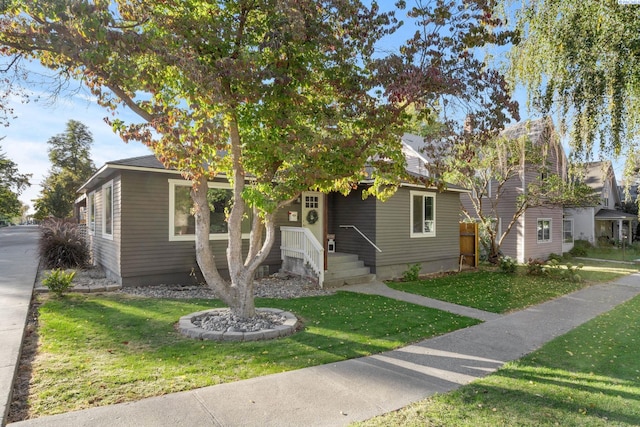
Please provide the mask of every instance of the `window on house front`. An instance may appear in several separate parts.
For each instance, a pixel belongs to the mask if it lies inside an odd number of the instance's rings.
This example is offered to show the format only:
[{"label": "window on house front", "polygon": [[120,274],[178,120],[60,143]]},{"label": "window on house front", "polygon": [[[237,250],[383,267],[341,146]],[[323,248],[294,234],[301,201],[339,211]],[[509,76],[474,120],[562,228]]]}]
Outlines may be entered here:
[{"label": "window on house front", "polygon": [[435,194],[415,191],[411,191],[410,195],[411,199],[411,237],[422,237],[435,236],[436,226]]},{"label": "window on house front", "polygon": [[87,218],[88,224],[89,234],[94,234],[95,232],[95,197],[95,193],[93,192],[89,194],[88,201],[88,213]]},{"label": "window on house front", "polygon": [[552,223],[551,219],[537,219],[537,240],[539,243],[546,242],[551,242],[551,229]]},{"label": "window on house front", "polygon": [[113,183],[112,181],[102,187],[102,201],[103,199],[102,210],[103,214],[102,229],[103,236],[107,238],[113,238],[113,211],[114,213],[113,204]]},{"label": "window on house front", "polygon": [[[190,195],[191,185],[188,181],[170,180],[170,240],[195,240],[195,218],[193,208],[193,202]],[[228,184],[218,183],[209,183],[207,196],[210,212],[210,240],[217,240],[226,239],[228,235],[228,229],[227,216],[232,206],[233,200],[232,191]],[[250,231],[251,223],[249,214],[242,220],[242,229],[243,237],[247,238]]]},{"label": "window on house front", "polygon": [[563,221],[563,242],[566,243],[572,243],[574,242],[573,231],[573,220],[571,219],[566,219],[564,220]]}]

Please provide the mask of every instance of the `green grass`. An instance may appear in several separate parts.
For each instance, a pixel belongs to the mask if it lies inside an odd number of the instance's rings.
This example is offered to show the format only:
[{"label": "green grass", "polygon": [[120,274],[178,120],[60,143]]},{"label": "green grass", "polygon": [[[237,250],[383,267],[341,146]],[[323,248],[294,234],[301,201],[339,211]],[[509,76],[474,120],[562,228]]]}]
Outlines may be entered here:
[{"label": "green grass", "polygon": [[580,282],[573,282],[557,276],[530,276],[525,274],[524,270],[521,266],[517,274],[506,274],[493,270],[488,270],[450,275],[412,282],[388,282],[388,286],[394,289],[496,313],[504,313],[525,308],[583,288],[597,282],[606,282],[638,271],[638,266],[594,261],[586,261],[579,274],[584,280]]},{"label": "green grass", "polygon": [[632,246],[628,246],[623,250],[622,248],[605,246],[603,247],[592,247],[587,249],[587,256],[585,257],[591,258],[611,260],[622,261],[632,261],[640,258],[640,247],[637,243]]},{"label": "green grass", "polygon": [[40,308],[39,331],[41,347],[34,361],[29,403],[31,416],[39,416],[139,399],[146,397],[228,382],[373,354],[392,349],[426,338],[479,323],[475,320],[382,297],[340,292],[331,296],[281,300],[257,299],[257,306],[281,308],[295,313],[305,324],[304,330],[289,337],[276,340],[241,343],[222,343],[189,339],[178,334],[173,325],[181,316],[208,308],[221,306],[220,301],[202,300],[167,300],[129,297],[118,294],[74,294],[61,298],[47,298]]},{"label": "green grass", "polygon": [[640,295],[613,310],[550,342],[537,351],[516,362],[509,363],[496,373],[450,393],[436,396],[409,406],[399,411],[369,420],[357,425],[362,426],[574,426],[640,426],[640,358],[637,353],[640,346]]}]

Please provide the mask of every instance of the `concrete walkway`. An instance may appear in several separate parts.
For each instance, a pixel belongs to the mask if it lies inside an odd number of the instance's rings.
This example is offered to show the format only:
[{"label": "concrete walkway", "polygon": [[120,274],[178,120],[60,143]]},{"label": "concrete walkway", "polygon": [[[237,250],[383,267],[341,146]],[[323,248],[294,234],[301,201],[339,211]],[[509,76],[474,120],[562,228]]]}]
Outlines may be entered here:
[{"label": "concrete walkway", "polygon": [[22,227],[0,227],[0,397],[0,407],[3,426],[9,407],[13,381],[19,361],[23,335],[38,267],[37,240],[39,235],[37,226],[26,226]]},{"label": "concrete walkway", "polygon": [[[635,274],[612,283],[593,286],[525,310],[502,316],[495,316],[484,323],[382,354],[226,384],[152,398],[134,402],[90,409],[15,423],[10,426],[109,426],[341,426],[395,410],[438,392],[446,392],[493,372],[506,362],[517,359],[589,320],[640,294],[640,274]],[[358,290],[369,293],[388,292],[375,283],[368,289],[364,287]],[[446,306],[459,311],[459,306]],[[481,312],[473,314],[484,316]]]}]

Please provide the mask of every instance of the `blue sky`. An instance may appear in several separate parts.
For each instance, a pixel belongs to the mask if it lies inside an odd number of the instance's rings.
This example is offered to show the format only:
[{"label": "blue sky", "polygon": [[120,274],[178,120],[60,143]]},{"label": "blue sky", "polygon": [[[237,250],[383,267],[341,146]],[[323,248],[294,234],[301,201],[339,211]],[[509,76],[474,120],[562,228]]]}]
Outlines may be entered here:
[{"label": "blue sky", "polygon": [[[150,149],[138,142],[124,143],[103,120],[108,114],[106,110],[99,106],[92,100],[88,91],[84,90],[73,95],[61,96],[52,105],[45,92],[37,92],[35,88],[31,93],[31,102],[23,103],[17,98],[13,98],[10,105],[14,110],[15,119],[11,119],[8,127],[0,128],[0,137],[6,137],[0,141],[0,146],[10,159],[17,163],[20,173],[34,174],[31,180],[32,186],[23,192],[20,197],[21,201],[32,208],[33,204],[31,200],[37,198],[41,190],[40,183],[50,168],[47,139],[65,131],[67,122],[72,119],[84,123],[92,133],[94,142],[91,152],[91,157],[99,169],[106,161],[151,154]],[[39,66],[33,65],[33,70],[39,70]],[[134,114],[124,114],[128,117],[134,117]]]}]

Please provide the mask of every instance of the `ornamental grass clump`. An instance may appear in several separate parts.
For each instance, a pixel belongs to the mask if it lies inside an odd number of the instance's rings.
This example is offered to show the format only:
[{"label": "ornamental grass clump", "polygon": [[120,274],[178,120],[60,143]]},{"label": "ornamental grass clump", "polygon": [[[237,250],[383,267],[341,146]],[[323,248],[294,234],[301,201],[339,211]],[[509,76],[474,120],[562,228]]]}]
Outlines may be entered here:
[{"label": "ornamental grass clump", "polygon": [[46,221],[42,226],[39,244],[39,253],[45,267],[49,269],[60,268],[64,269],[85,266],[89,260],[89,250],[78,224],[68,221],[57,219],[52,219]]},{"label": "ornamental grass clump", "polygon": [[48,273],[43,280],[43,285],[53,292],[58,296],[62,296],[71,286],[71,284],[76,273],[74,269],[68,272],[61,269],[55,269]]}]

